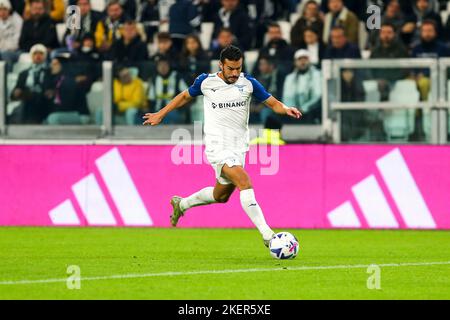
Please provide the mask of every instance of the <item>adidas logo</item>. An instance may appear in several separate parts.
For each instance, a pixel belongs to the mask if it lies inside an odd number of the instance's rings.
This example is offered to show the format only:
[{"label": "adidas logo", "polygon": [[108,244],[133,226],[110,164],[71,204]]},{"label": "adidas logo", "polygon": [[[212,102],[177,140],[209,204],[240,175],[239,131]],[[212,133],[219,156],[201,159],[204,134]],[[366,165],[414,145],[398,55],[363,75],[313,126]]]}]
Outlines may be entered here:
[{"label": "adidas logo", "polygon": [[[413,228],[436,229],[436,224],[418,187],[398,147],[376,161],[377,168],[393,200],[394,204],[390,204],[383,191],[375,175],[370,175],[352,187],[352,192],[355,199],[367,224],[371,228],[399,228],[399,221],[394,214],[392,208],[397,207],[402,222],[409,228]],[[331,226],[339,228],[361,228],[361,222],[351,201],[347,201],[342,204],[327,214]]]},{"label": "adidas logo", "polygon": [[[97,167],[99,171],[108,192],[117,210],[124,225],[129,226],[149,226],[153,225],[153,221],[147,211],[124,162],[117,148],[113,148],[95,161]],[[95,226],[114,226],[119,224],[101,188],[95,175],[91,173],[73,185],[72,190],[78,205],[81,210],[81,215],[85,218],[88,225]],[[54,225],[82,225],[71,199],[67,199],[49,212],[49,217]]]}]

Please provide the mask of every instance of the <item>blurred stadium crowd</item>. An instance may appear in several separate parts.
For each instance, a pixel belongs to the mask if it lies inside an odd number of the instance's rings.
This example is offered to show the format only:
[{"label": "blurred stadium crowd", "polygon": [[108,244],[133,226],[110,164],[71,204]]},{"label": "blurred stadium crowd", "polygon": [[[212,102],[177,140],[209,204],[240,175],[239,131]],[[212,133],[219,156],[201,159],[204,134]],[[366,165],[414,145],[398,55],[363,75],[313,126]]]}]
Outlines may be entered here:
[{"label": "blurred stadium crowd", "polygon": [[[238,45],[245,53],[245,71],[251,73],[271,92],[287,105],[300,106],[304,113],[303,124],[321,123],[321,60],[326,59],[350,58],[354,59],[424,57],[449,57],[450,25],[448,1],[428,0],[161,0],[31,0],[0,0],[0,59],[7,62],[7,80],[9,101],[7,122],[13,124],[77,124],[102,123],[101,105],[102,79],[101,61],[114,61],[113,105],[116,123],[139,125],[141,113],[158,110],[179,92],[187,88],[200,73],[217,71],[220,50],[230,44]],[[372,73],[371,77],[379,80],[377,84],[382,100],[386,102],[395,80],[408,78],[416,82],[421,101],[426,101],[430,86],[429,75],[425,72],[414,72],[407,74],[397,71],[385,71],[381,74]],[[364,89],[355,72],[348,70],[343,72],[342,101],[364,101]],[[201,119],[201,105],[194,103],[192,107],[176,111],[165,119],[165,123],[182,124]],[[251,109],[250,122],[266,124],[274,119],[272,112],[255,101]],[[371,3],[381,7],[381,30],[367,30],[367,8]],[[81,16],[81,29],[69,30],[66,25],[66,8],[71,5],[79,5]],[[361,111],[355,119],[350,116],[350,121],[360,121]]]}]

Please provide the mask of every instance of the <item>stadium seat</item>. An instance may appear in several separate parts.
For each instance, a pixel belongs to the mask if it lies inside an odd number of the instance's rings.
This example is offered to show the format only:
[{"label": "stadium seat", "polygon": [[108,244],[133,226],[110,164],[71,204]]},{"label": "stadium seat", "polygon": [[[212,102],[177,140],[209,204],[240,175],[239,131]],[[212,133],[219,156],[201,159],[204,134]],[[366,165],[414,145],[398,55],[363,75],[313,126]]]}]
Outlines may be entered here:
[{"label": "stadium seat", "polygon": [[365,101],[368,102],[380,102],[381,98],[380,91],[379,93],[378,86],[378,82],[375,80],[365,80],[364,82],[363,80],[363,85],[365,93]]},{"label": "stadium seat", "polygon": [[[384,128],[388,138],[388,141],[397,140],[407,141],[408,137],[414,130],[414,116],[415,110],[404,109],[402,110],[384,110]],[[389,95],[389,101],[392,102],[404,104],[410,104],[419,103],[420,95],[415,81],[411,80],[398,80],[395,84]]]},{"label": "stadium seat", "polygon": [[57,37],[60,44],[63,44],[64,35],[66,31],[66,24],[64,23],[57,23],[56,26]]},{"label": "stadium seat", "polygon": [[18,77],[18,73],[11,72],[13,73],[7,73],[7,99],[8,99],[12,92],[16,84]]},{"label": "stadium seat", "polygon": [[219,60],[211,60],[210,65],[211,73],[214,73],[220,71],[219,68]]},{"label": "stadium seat", "polygon": [[23,63],[27,63],[31,64],[32,62],[31,55],[28,53],[21,53],[19,57],[18,62]]},{"label": "stadium seat", "polygon": [[19,74],[21,72],[29,68],[32,62],[31,57],[29,53],[21,53],[18,60],[14,65],[13,68],[13,73]]},{"label": "stadium seat", "polygon": [[102,12],[105,10],[106,4],[106,0],[93,0],[95,1],[91,1],[91,6],[92,10],[94,10]]},{"label": "stadium seat", "polygon": [[442,22],[444,26],[446,23],[450,12],[448,11],[441,11],[440,13]]},{"label": "stadium seat", "polygon": [[369,50],[361,50],[361,55],[362,59],[369,59],[371,54],[371,51]]},{"label": "stadium seat", "polygon": [[200,39],[203,49],[208,50],[209,50],[213,33],[214,29],[214,23],[210,22],[202,22],[201,25]]},{"label": "stadium seat", "polygon": [[91,116],[95,116],[96,112],[96,110],[101,109],[103,104],[103,82],[99,81],[93,83],[90,91],[87,95],[87,102],[89,111],[91,115]]},{"label": "stadium seat", "polygon": [[290,15],[290,19],[289,20],[291,24],[291,26],[294,26],[297,21],[301,16],[301,14],[296,12],[295,13],[291,13]]},{"label": "stadium seat", "polygon": [[251,51],[246,51],[244,54],[245,62],[246,72],[251,73],[253,69],[255,64],[257,61],[259,52],[257,50],[253,50]]}]

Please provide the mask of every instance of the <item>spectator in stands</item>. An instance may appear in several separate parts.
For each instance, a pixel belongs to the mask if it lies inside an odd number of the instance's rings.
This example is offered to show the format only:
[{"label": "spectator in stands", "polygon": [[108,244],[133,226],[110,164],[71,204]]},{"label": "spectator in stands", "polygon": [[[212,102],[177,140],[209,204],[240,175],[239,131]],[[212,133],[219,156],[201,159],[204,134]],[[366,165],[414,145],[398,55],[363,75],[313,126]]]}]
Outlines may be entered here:
[{"label": "spectator in stands", "polygon": [[113,43],[118,40],[121,36],[121,31],[124,22],[128,19],[124,12],[119,0],[111,0],[108,4],[106,10],[107,15],[97,23],[95,34],[96,44],[97,50],[101,53],[105,53],[109,51]]},{"label": "spectator in stands", "polygon": [[379,44],[374,47],[371,53],[371,58],[405,58],[409,56],[406,48],[400,39],[398,38],[395,27],[393,24],[386,22],[381,25],[379,36]]},{"label": "spectator in stands", "polygon": [[279,11],[275,1],[256,0],[257,1],[243,1],[243,4],[247,3],[247,6],[250,19],[254,22],[255,26],[254,32],[255,44],[255,48],[261,48],[264,42],[264,38],[267,31],[267,27],[270,23],[282,19]]},{"label": "spectator in stands", "polygon": [[156,62],[161,59],[165,59],[169,61],[173,70],[178,68],[178,57],[179,53],[175,49],[173,46],[173,43],[169,33],[167,32],[160,32],[157,36],[157,51],[151,58],[152,61]]},{"label": "spectator in stands", "polygon": [[90,0],[77,0],[76,4],[80,9],[80,15],[81,13],[80,22],[80,29],[67,30],[64,36],[63,44],[71,51],[78,49],[81,45],[82,39],[88,34],[94,34],[96,27],[98,23],[102,18],[102,13],[92,10]]},{"label": "spectator in stands", "polygon": [[450,16],[448,16],[445,27],[443,33],[444,36],[443,39],[447,44],[449,47],[450,45]]},{"label": "spectator in stands", "polygon": [[94,36],[90,34],[86,34],[81,41],[81,46],[71,54],[70,61],[67,67],[69,70],[69,66],[75,78],[76,84],[79,90],[81,99],[80,104],[83,109],[84,105],[87,109],[87,94],[90,92],[92,84],[100,79],[102,74],[102,68],[100,56],[95,47],[95,40]]},{"label": "spectator in stands", "polygon": [[135,20],[136,18],[137,11],[136,0],[119,0],[119,2],[121,5],[123,9],[125,16],[129,19]]},{"label": "spectator in stands", "polygon": [[399,2],[396,0],[392,0],[387,4],[385,12],[382,18],[382,23],[390,23],[394,25],[398,33],[400,33],[406,21],[405,16],[401,9]]},{"label": "spectator in stands", "polygon": [[356,15],[344,6],[343,0],[329,0],[328,3],[329,12],[325,16],[324,28],[323,33],[323,40],[327,45],[330,41],[330,34],[334,27],[339,26],[343,28],[345,36],[349,42],[354,44],[358,44],[359,30],[359,21]]},{"label": "spectator in stands", "polygon": [[[343,4],[352,12],[357,16],[359,20],[365,20],[366,18],[366,13],[367,7],[369,4],[367,0],[343,0]],[[317,2],[321,2],[321,8],[322,12],[327,13],[329,12],[329,6],[330,0],[322,0]],[[381,1],[386,2],[386,0]],[[372,0],[372,2],[376,2],[374,1]],[[408,1],[410,0],[406,0],[404,1]]]},{"label": "spectator in stands", "polygon": [[[149,94],[150,106],[153,112],[156,112],[166,106],[168,102],[181,92],[187,89],[187,86],[179,73],[171,68],[170,62],[166,59],[160,59],[157,63],[157,72],[156,76],[152,78],[149,89]],[[182,109],[177,109],[171,112],[164,118],[163,123],[168,124],[181,124],[186,122],[188,113],[187,114],[188,108]]]},{"label": "spectator in stands", "polygon": [[430,20],[435,22],[438,37],[442,36],[443,30],[441,15],[435,12],[433,7],[429,0],[416,0],[413,6],[414,14],[410,19],[411,22],[415,23],[415,27],[413,36],[411,42],[412,45],[415,45],[420,39],[420,28],[422,24],[425,20]]},{"label": "spectator in stands", "polygon": [[114,81],[114,85],[113,89],[114,93],[114,102],[116,115],[124,117],[126,125],[134,125],[139,123],[139,113],[146,109],[147,105],[144,89],[143,81],[138,77],[133,77],[131,74],[129,69],[125,67],[120,67],[117,73],[117,77]]},{"label": "spectator in stands", "polygon": [[322,60],[325,54],[326,47],[323,42],[319,40],[319,35],[314,28],[307,27],[304,31],[304,37],[303,44],[300,49],[304,49],[308,50],[310,57],[310,63],[319,68],[320,68]]},{"label": "spectator in stands", "polygon": [[449,57],[449,48],[442,42],[438,39],[437,28],[436,23],[432,20],[425,20],[422,24],[420,30],[420,42],[412,50],[412,57],[421,58],[430,58]]},{"label": "spectator in stands", "polygon": [[260,49],[259,52],[258,60],[262,57],[269,57],[273,59],[278,66],[278,70],[283,74],[288,74],[292,69],[292,62],[294,54],[294,50],[282,37],[282,33],[280,25],[276,23],[269,24],[267,35],[268,41],[267,45]]},{"label": "spectator in stands", "polygon": [[219,60],[221,51],[226,47],[230,45],[234,45],[239,47],[239,43],[238,43],[236,38],[233,34],[231,30],[228,28],[222,28],[219,32],[216,39],[212,41],[210,56],[212,60]]},{"label": "spectator in stands", "polygon": [[236,37],[242,49],[247,50],[251,48],[252,36],[252,26],[250,22],[250,19],[246,11],[240,4],[240,0],[221,0],[221,7],[215,15],[213,20],[215,25],[213,35],[215,38],[223,27],[229,28]]},{"label": "spectator in stands", "polygon": [[30,68],[21,72],[19,75],[16,85],[12,92],[11,97],[12,101],[21,101],[20,105],[15,109],[9,118],[9,123],[18,124],[40,124],[48,116],[48,106],[49,102],[45,94],[50,88],[50,74],[46,65],[47,51],[46,47],[41,44],[36,44],[31,48],[30,53],[32,64]]},{"label": "spectator in stands", "polygon": [[80,92],[75,79],[72,74],[64,69],[62,59],[58,58],[53,58],[50,64],[51,76],[50,88],[46,91],[46,96],[50,103],[50,113],[44,122],[50,125],[75,124],[87,124],[89,121],[89,113],[86,104],[83,103],[83,98]]},{"label": "spectator in stands", "polygon": [[91,34],[86,34],[82,39],[79,48],[76,49],[71,56],[71,58],[74,62],[78,62],[99,63],[101,60],[101,56],[97,51],[95,45],[95,37]]},{"label": "spectator in stands", "polygon": [[199,4],[200,10],[202,14],[202,21],[205,22],[214,22],[215,14],[220,10],[221,6],[220,0],[198,0],[197,3]]},{"label": "spectator in stands", "polygon": [[361,58],[360,50],[359,50],[358,46],[349,42],[348,41],[345,35],[345,29],[341,26],[336,26],[331,29],[330,36],[331,44],[326,48],[324,59],[339,59],[350,58],[357,59]]},{"label": "spectator in stands", "polygon": [[[409,57],[408,51],[399,38],[396,32],[395,27],[393,24],[385,22],[381,26],[379,37],[378,45],[372,50],[370,58],[375,59],[386,59],[405,58]],[[387,101],[391,87],[393,86],[395,81],[406,77],[406,74],[396,69],[377,69],[372,71],[372,77],[378,81],[378,88],[380,92],[382,101]]]},{"label": "spectator in stands", "polygon": [[289,106],[299,106],[303,112],[302,123],[317,124],[321,122],[321,99],[322,91],[321,74],[319,70],[310,63],[310,55],[308,51],[300,48],[295,54],[295,70],[285,78],[283,92],[283,102]]},{"label": "spectator in stands", "polygon": [[6,61],[8,70],[12,70],[12,66],[17,60],[20,54],[19,50],[19,39],[22,27],[23,21],[22,19],[16,12],[12,11],[12,7],[9,0],[0,0],[0,60]]},{"label": "spectator in stands", "polygon": [[[432,58],[449,57],[450,53],[449,48],[442,42],[438,40],[437,33],[437,28],[435,22],[432,20],[426,20],[422,22],[420,30],[420,35],[421,39],[419,43],[412,49],[412,58]],[[428,94],[430,90],[429,70],[421,70],[415,75],[422,101],[428,100]]]},{"label": "spectator in stands", "polygon": [[169,32],[171,36],[175,49],[180,52],[183,46],[184,40],[186,36],[195,32],[199,30],[201,22],[201,17],[197,7],[192,1],[188,0],[176,0],[175,4],[170,7],[169,14]]},{"label": "spectator in stands", "polygon": [[[49,16],[50,18],[54,23],[63,22],[65,13],[65,7],[64,0],[43,0],[45,11]],[[32,14],[31,10],[31,6],[32,0],[25,0],[25,8],[23,13],[24,19],[30,19],[33,14]]]},{"label": "spectator in stands", "polygon": [[[159,13],[160,21],[160,25],[164,25],[168,23],[169,23],[169,16],[170,8],[174,3],[175,5],[176,0],[158,0],[157,3]],[[215,1],[217,0],[213,0]]]},{"label": "spectator in stands", "polygon": [[210,69],[210,60],[208,55],[204,49],[202,48],[200,40],[197,35],[190,34],[186,37],[180,57],[180,71],[186,83],[193,83],[193,82],[197,76],[203,73],[208,73]]},{"label": "spectator in stands", "polygon": [[[368,118],[368,112],[365,110],[346,110],[341,112],[342,141],[354,141],[360,139],[369,123]],[[341,102],[361,102],[365,101],[365,93],[361,79],[357,78],[357,73],[352,70],[347,69],[342,71],[341,94]]]},{"label": "spectator in stands", "polygon": [[44,0],[30,0],[30,18],[24,21],[19,41],[19,47],[21,51],[28,52],[33,45],[40,43],[47,47],[47,49],[53,49],[59,47],[55,26],[53,22],[46,13],[45,8]]},{"label": "spectator in stands", "polygon": [[[263,86],[265,88],[280,100],[282,100],[283,83],[284,77],[278,72],[276,63],[274,59],[269,57],[261,57],[258,62],[258,80]],[[276,114],[269,108],[265,107],[266,106],[258,101],[252,101],[250,116],[250,123],[260,123],[265,124],[269,116],[274,118],[274,120],[281,122],[281,118]]]},{"label": "spectator in stands", "polygon": [[297,49],[305,47],[304,37],[304,33],[307,28],[316,30],[317,34],[319,34],[319,42],[322,42],[323,26],[323,22],[319,6],[317,2],[313,0],[309,0],[304,6],[302,16],[298,19],[294,25],[291,30],[291,45]]},{"label": "spectator in stands", "polygon": [[355,77],[355,72],[350,69],[343,69],[342,72],[342,76],[341,99],[342,102],[363,102],[365,98],[365,92],[361,81]]},{"label": "spectator in stands", "polygon": [[154,34],[158,32],[158,28],[160,24],[160,20],[158,6],[158,0],[147,0],[143,1],[140,18],[140,22],[144,25],[144,27],[148,41],[152,43],[153,41]]},{"label": "spectator in stands", "polygon": [[142,39],[143,35],[139,34],[136,22],[133,20],[128,20],[123,24],[122,33],[122,37],[113,43],[108,56],[112,60],[128,66],[133,64],[133,62],[138,63],[148,59],[149,57],[146,41],[145,43]]}]

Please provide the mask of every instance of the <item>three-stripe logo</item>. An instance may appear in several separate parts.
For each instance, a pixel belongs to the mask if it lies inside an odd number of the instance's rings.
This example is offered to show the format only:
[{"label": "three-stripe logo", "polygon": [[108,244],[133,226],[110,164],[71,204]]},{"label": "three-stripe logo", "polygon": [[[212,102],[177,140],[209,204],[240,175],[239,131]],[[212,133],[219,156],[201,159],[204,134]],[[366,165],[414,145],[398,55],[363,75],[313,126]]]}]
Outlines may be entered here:
[{"label": "three-stripe logo", "polygon": [[[117,148],[113,148],[95,161],[97,167],[109,193],[125,226],[152,226],[153,222],[140,196],[128,170]],[[92,173],[77,182],[71,187],[76,200],[88,225],[97,226],[112,226],[119,225],[106,198],[94,174]],[[72,202],[68,199],[63,202],[49,212],[49,217],[54,225],[82,225]]]},{"label": "three-stripe logo", "polygon": [[[377,168],[397,208],[404,223],[407,228],[413,228],[436,229],[436,224],[430,211],[399,149],[396,148],[376,161]],[[352,192],[361,210],[362,214],[370,228],[399,228],[399,223],[394,214],[374,174],[369,176],[352,187]],[[331,226],[339,228],[361,228],[361,223],[351,202],[347,201],[329,212],[327,216]]]}]

